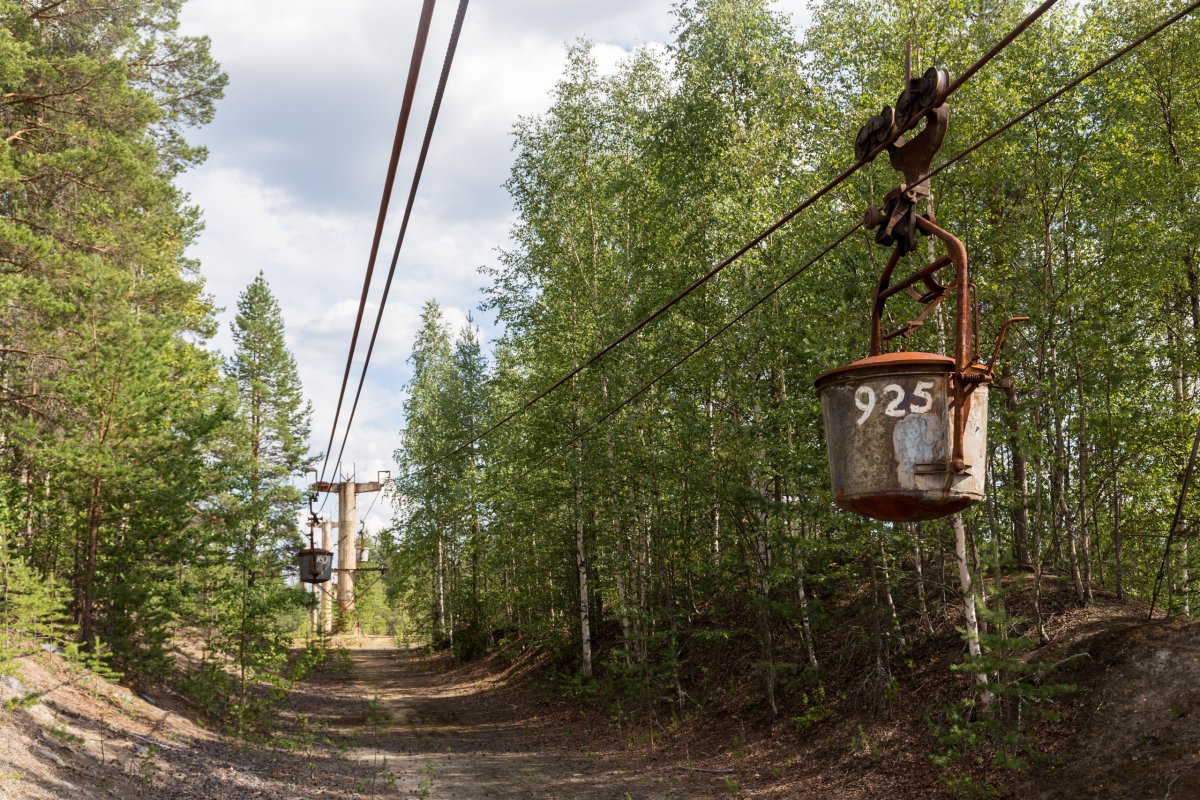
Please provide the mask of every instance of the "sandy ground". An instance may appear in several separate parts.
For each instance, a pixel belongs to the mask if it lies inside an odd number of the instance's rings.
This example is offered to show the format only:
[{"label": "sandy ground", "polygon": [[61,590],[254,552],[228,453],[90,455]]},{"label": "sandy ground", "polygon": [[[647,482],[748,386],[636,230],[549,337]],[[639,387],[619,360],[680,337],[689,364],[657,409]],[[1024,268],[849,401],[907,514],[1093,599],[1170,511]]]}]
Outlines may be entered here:
[{"label": "sandy ground", "polygon": [[[382,638],[354,641],[345,670],[318,676],[293,692],[267,747],[247,745],[208,731],[165,707],[154,705],[93,677],[81,684],[59,660],[38,656],[23,665],[19,677],[26,691],[46,692],[35,702],[0,713],[0,798],[102,798],[189,799],[405,797],[426,800],[462,800],[478,798],[597,799],[686,798],[707,796],[693,784],[701,776],[631,760],[617,753],[597,752],[539,717],[537,710],[511,701],[501,677],[484,669],[450,668],[445,658],[431,658]],[[3,687],[4,700],[17,694]]]},{"label": "sandy ground", "polygon": [[[906,676],[908,702],[875,721],[835,713],[801,733],[790,718],[747,727],[729,703],[663,729],[649,742],[644,727],[620,729],[594,706],[548,688],[535,660],[509,662],[494,656],[466,665],[394,646],[389,639],[350,640],[340,668],[320,672],[291,693],[266,743],[249,744],[201,727],[169,696],[142,697],[71,667],[45,651],[20,660],[17,676],[0,676],[0,800],[104,800],[206,800],[342,798],[613,800],[737,797],[767,800],[931,800],[950,797],[928,755],[937,747],[931,723],[955,696],[948,669],[960,645],[950,637],[942,649],[914,655],[913,676]],[[1046,758],[1017,773],[975,772],[1003,783],[996,798],[1107,800],[1200,798],[1200,623],[1177,620],[1148,622],[1121,604],[1101,597],[1092,606],[1055,615],[1054,642],[1037,653],[1040,663],[1058,665],[1051,682],[1075,684],[1078,690],[1053,704],[1060,716],[1029,727],[1026,734]]]},{"label": "sandy ground", "polygon": [[344,780],[370,781],[381,795],[451,800],[478,798],[650,798],[696,797],[695,791],[676,782],[678,777],[648,765],[621,763],[615,755],[591,752],[540,724],[527,709],[507,702],[495,675],[468,667],[447,671],[444,660],[419,657],[415,652],[379,647],[368,640],[351,651],[351,669],[345,677],[319,685],[306,703],[293,708],[292,719],[307,717],[347,745],[342,758],[349,768]]}]

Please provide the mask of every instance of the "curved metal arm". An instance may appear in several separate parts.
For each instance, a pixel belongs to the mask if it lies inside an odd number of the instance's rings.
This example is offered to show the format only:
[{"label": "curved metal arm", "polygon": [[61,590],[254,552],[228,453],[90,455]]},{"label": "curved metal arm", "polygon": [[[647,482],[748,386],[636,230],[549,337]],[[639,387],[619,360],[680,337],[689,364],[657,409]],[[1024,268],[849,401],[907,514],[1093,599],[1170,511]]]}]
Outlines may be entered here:
[{"label": "curved metal arm", "polygon": [[1008,329],[1013,323],[1028,322],[1031,318],[1028,316],[1015,316],[1009,318],[1003,323],[994,346],[991,356],[986,366],[986,371],[989,375],[993,374],[996,361],[1001,350],[1006,340]]},{"label": "curved metal arm", "polygon": [[[969,264],[966,248],[960,240],[925,217],[917,216],[917,224],[921,231],[940,240],[948,253],[892,286],[891,279],[900,258],[899,250],[894,250],[877,284],[872,306],[870,354],[880,355],[883,341],[897,335],[908,335],[923,323],[929,314],[942,300],[946,292],[952,289],[956,292],[955,364],[958,371],[965,371],[974,359],[970,344],[974,334],[969,301]],[[882,330],[883,310],[889,298],[914,285],[922,281],[931,291],[920,299],[928,306],[917,318],[885,336]],[[954,280],[944,286],[934,280],[934,274],[952,263],[955,271]]]}]

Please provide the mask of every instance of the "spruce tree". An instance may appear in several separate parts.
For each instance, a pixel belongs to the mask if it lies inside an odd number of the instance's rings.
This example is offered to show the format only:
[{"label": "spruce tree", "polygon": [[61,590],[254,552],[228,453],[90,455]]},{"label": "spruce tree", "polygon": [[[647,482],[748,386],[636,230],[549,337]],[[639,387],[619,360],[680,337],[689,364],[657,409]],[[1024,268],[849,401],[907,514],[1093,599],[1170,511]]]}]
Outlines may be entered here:
[{"label": "spruce tree", "polygon": [[247,531],[251,549],[272,548],[290,540],[294,527],[294,511],[300,500],[299,490],[292,484],[291,477],[302,473],[311,463],[307,443],[311,427],[311,404],[304,400],[295,360],[285,345],[282,313],[261,272],[239,298],[237,315],[233,324],[235,352],[226,365],[226,372],[234,383],[245,435],[245,473],[240,491],[249,515]]},{"label": "spruce tree", "polygon": [[281,689],[289,679],[286,656],[290,641],[279,615],[303,603],[303,594],[283,582],[299,543],[295,521],[303,497],[292,481],[313,463],[306,446],[311,424],[311,405],[304,400],[295,360],[285,345],[283,315],[261,272],[240,296],[233,331],[235,352],[225,365],[236,410],[220,454],[228,488],[221,504],[221,531],[215,548],[228,559],[224,575],[217,576],[214,629],[216,633],[215,649],[227,659],[236,679],[230,711],[240,732],[266,708],[275,693],[254,694],[255,683]]}]

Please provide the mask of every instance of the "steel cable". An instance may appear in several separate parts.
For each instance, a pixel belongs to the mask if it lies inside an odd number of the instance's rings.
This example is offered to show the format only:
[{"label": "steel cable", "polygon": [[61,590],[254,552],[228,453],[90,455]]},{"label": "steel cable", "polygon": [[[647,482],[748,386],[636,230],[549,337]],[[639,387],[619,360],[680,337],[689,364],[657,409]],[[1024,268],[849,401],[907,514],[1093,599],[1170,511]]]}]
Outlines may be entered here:
[{"label": "steel cable", "polygon": [[413,209],[416,195],[423,171],[446,88],[448,77],[454,58],[469,0],[460,0],[430,113],[393,253],[357,386],[337,460],[340,462],[346,446],[371,359],[400,254]]},{"label": "steel cable", "polygon": [[[876,145],[867,155],[850,166],[710,270],[694,280],[662,305],[593,354],[586,360],[472,438],[445,452],[423,467],[422,471],[437,465],[477,443],[533,406],[577,375],[595,364],[610,352],[662,316],[697,289],[703,286],[818,200],[849,178],[886,148],[887,143]],[[995,45],[979,58],[955,81],[949,86],[943,99],[947,98],[961,87],[966,80],[989,62],[1055,4],[1058,0],[1045,0]],[[918,124],[922,117],[918,115],[897,132],[897,138]]]},{"label": "steel cable", "polygon": [[1026,110],[1010,119],[987,135],[930,171],[926,179],[932,178],[982,146],[1005,132],[1015,125],[1109,66],[1164,30],[1200,8],[1200,0],[1196,0],[1178,12],[1172,15],[1128,44]]},{"label": "steel cable", "polygon": [[[696,354],[701,351],[822,259],[863,227],[861,222],[845,231],[819,253],[760,296],[750,305],[729,320],[618,404],[614,406],[567,441],[551,450],[544,458],[519,476],[518,481],[526,475],[537,470],[557,454],[585,437],[602,424],[615,415]],[[510,487],[511,483],[485,496],[478,502],[485,502]]]},{"label": "steel cable", "polygon": [[403,143],[407,128],[436,0],[424,0],[413,47],[409,70],[392,147],[362,290],[331,431],[318,481],[323,481],[327,469],[345,394],[381,239]]},{"label": "steel cable", "polygon": [[[481,501],[486,501],[509,489],[525,477],[538,469],[556,455],[585,437],[603,423],[619,412],[749,314],[787,285],[797,278],[863,226],[860,222],[843,233],[815,257],[793,272],[757,299],[753,303],[691,349],[624,400],[611,408],[581,431],[552,450],[536,464],[523,472],[517,478],[488,494]],[[1034,113],[1065,94],[1167,28],[1200,8],[1200,0],[1196,1],[1162,22],[1057,90],[1007,121],[972,144],[955,154],[930,172],[928,178],[938,174],[957,163],[983,145],[991,141]],[[1196,434],[1200,442],[1200,428]]]}]

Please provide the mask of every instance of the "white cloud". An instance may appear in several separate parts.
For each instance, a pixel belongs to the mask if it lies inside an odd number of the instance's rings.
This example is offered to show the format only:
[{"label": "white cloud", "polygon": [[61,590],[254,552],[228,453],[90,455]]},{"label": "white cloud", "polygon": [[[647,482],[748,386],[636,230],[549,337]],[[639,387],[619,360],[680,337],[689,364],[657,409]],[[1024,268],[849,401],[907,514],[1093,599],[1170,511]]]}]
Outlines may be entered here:
[{"label": "white cloud", "polygon": [[[213,158],[181,181],[205,214],[207,228],[191,254],[200,259],[209,290],[225,311],[216,345],[229,352],[228,324],[239,293],[260,269],[280,302],[307,394],[314,404],[313,448],[325,449],[343,372],[416,24],[418,4],[346,0],[334,6],[317,0],[189,0],[183,11],[183,32],[211,36],[214,54],[232,78],[214,123],[192,137],[209,147]],[[541,113],[564,64],[564,44],[584,35],[591,40],[601,69],[610,70],[636,45],[669,41],[671,0],[611,0],[605,3],[575,3],[558,0],[508,0],[470,6],[423,180],[346,451],[361,479],[390,468],[402,421],[402,388],[408,376],[407,358],[425,300],[438,298],[446,321],[457,332],[471,312],[485,339],[495,336],[494,323],[477,310],[483,281],[476,269],[495,262],[495,250],[506,245],[512,208],[502,187],[512,160],[510,129],[519,116]],[[456,5],[442,2],[435,17],[365,319],[359,353],[365,350]],[[372,513],[372,530],[391,513],[382,497]],[[802,0],[788,0],[778,5],[804,20]],[[343,419],[353,398],[360,360],[353,368]]]}]

